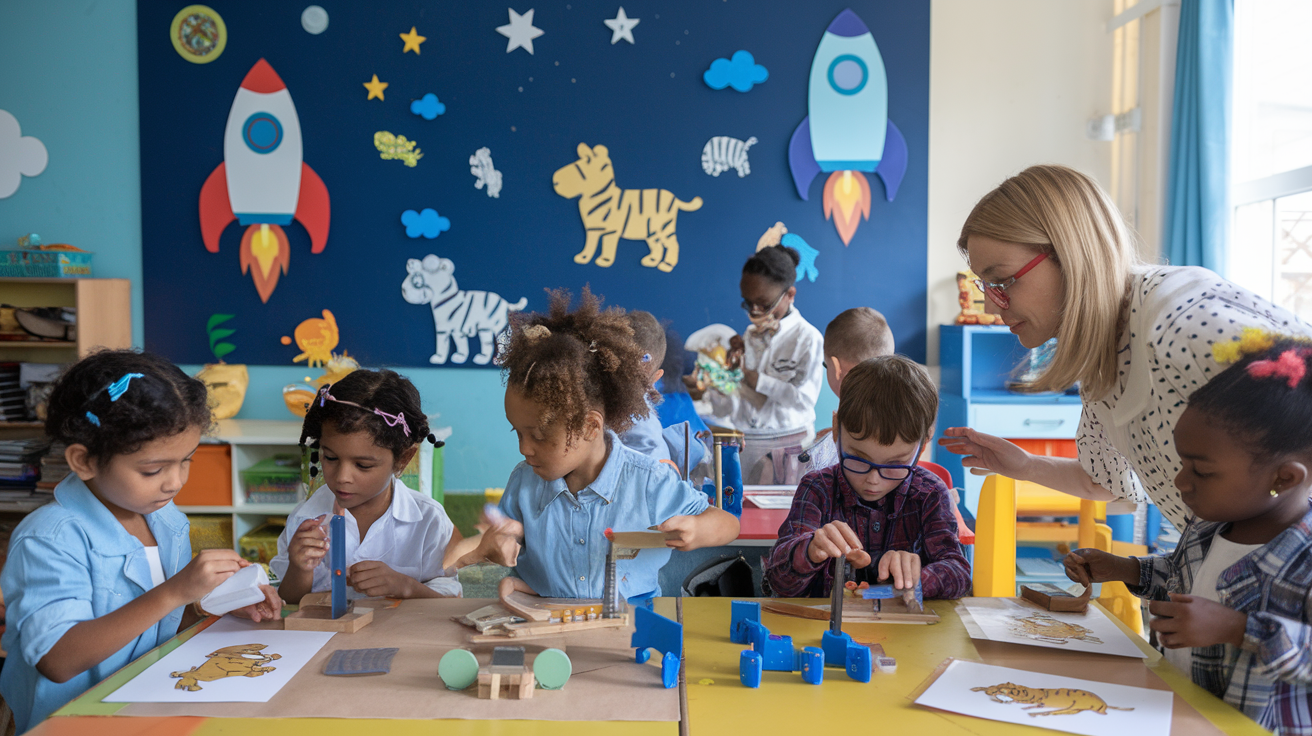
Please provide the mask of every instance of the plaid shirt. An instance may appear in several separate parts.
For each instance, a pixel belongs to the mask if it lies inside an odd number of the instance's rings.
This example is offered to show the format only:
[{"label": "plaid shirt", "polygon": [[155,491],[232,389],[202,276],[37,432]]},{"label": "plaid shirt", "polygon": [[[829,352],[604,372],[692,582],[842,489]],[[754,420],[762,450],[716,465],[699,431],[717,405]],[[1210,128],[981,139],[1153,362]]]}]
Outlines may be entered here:
[{"label": "plaid shirt", "polygon": [[921,579],[925,598],[961,598],[971,590],[971,573],[961,545],[948,491],[937,475],[918,467],[906,485],[877,502],[873,508],[862,503],[849,485],[839,464],[807,474],[799,485],[789,515],[779,529],[778,540],[765,563],[765,575],[775,594],[788,597],[827,597],[832,583],[832,562],[812,563],[806,552],[816,530],[832,521],[842,521],[851,527],[873,559],[872,566],[855,572],[855,581],[876,582],[878,561],[886,550],[915,551],[922,561]]},{"label": "plaid shirt", "polygon": [[[1312,626],[1309,622],[1307,603],[1312,592],[1312,510],[1299,521],[1221,573],[1216,585],[1220,603],[1248,615],[1243,647],[1220,644],[1192,649],[1192,681],[1236,707],[1264,727],[1284,735],[1312,736]],[[1173,555],[1140,558],[1140,586],[1131,586],[1131,593],[1158,600],[1168,600],[1168,593],[1190,593],[1194,576],[1207,556],[1212,540],[1227,524],[1194,520],[1189,522]]]}]

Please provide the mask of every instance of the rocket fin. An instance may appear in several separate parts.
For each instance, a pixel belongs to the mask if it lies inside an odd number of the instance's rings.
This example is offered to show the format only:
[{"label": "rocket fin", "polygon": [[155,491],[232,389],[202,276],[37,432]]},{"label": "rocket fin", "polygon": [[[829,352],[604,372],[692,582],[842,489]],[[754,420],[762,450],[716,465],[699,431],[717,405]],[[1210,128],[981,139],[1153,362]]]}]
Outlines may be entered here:
[{"label": "rocket fin", "polygon": [[905,175],[908,164],[908,152],[906,142],[900,131],[890,119],[887,124],[885,144],[882,158],[875,172],[884,184],[887,201],[893,201]]},{"label": "rocket fin", "polygon": [[295,215],[295,219],[301,223],[311,237],[312,253],[317,254],[324,250],[329,233],[330,219],[330,203],[328,191],[320,177],[303,161],[300,188]]},{"label": "rocket fin", "polygon": [[805,201],[809,199],[808,191],[815,177],[820,173],[821,169],[815,159],[811,143],[811,137],[808,117],[803,119],[791,137],[788,152],[790,170],[798,193],[801,199]]},{"label": "rocket fin", "polygon": [[199,200],[199,215],[203,241],[206,249],[213,253],[219,252],[219,243],[222,232],[235,218],[228,198],[225,163],[220,163],[203,184]]}]

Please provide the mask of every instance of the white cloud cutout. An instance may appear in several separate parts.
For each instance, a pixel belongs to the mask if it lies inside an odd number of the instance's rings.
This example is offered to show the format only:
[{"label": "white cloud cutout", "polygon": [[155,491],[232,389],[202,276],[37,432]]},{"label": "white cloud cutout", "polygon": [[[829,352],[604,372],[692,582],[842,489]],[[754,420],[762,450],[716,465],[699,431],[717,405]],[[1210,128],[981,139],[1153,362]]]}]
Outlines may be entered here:
[{"label": "white cloud cutout", "polygon": [[22,136],[19,121],[10,113],[0,108],[0,198],[6,198],[14,194],[18,189],[24,176],[32,177],[41,174],[46,168],[48,161],[48,153],[44,144],[37,138],[30,136]]}]

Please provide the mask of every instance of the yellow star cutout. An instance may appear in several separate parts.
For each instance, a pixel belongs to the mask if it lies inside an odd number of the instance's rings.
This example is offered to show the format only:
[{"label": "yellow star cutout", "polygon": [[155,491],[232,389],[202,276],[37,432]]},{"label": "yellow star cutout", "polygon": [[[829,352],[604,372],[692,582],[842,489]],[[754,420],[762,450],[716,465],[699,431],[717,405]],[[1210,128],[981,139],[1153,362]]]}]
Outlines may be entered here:
[{"label": "yellow star cutout", "polygon": [[426,37],[418,35],[414,26],[408,34],[398,34],[404,42],[403,54],[413,50],[417,55],[420,54],[420,44],[426,41]]},{"label": "yellow star cutout", "polygon": [[383,91],[389,86],[387,82],[380,82],[376,74],[373,74],[371,82],[363,83],[369,92],[367,100],[371,100],[376,97],[381,100],[385,100]]}]

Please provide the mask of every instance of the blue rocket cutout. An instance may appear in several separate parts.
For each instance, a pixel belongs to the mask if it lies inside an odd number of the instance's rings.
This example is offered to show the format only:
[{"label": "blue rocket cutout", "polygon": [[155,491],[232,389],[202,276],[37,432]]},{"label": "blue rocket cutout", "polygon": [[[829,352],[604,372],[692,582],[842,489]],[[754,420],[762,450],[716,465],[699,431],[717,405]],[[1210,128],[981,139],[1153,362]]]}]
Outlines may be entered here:
[{"label": "blue rocket cutout", "polygon": [[808,115],[799,125],[790,139],[788,156],[790,168],[799,197],[809,201],[808,190],[818,173],[849,170],[877,174],[884,183],[887,201],[893,200],[906,172],[908,157],[905,139],[887,115],[887,80],[882,57],[870,31],[861,19],[849,8],[841,12],[828,26],[813,58],[808,94]]}]

